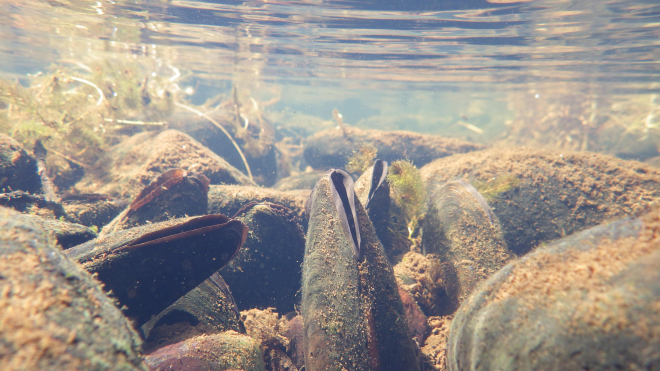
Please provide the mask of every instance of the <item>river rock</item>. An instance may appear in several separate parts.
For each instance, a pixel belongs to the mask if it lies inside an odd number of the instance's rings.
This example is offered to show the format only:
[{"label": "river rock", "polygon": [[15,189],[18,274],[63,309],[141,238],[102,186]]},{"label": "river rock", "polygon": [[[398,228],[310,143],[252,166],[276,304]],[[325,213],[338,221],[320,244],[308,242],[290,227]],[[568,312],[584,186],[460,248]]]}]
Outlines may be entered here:
[{"label": "river rock", "polygon": [[312,168],[345,168],[348,159],[361,144],[368,143],[376,147],[377,157],[389,163],[401,159],[410,159],[418,168],[438,158],[483,149],[483,145],[471,143],[452,138],[445,138],[437,136],[406,131],[383,131],[371,129],[364,129],[343,125],[343,129],[331,129],[318,132],[307,138],[304,150],[304,158]]},{"label": "river rock", "polygon": [[140,356],[141,340],[127,320],[103,291],[99,283],[83,269],[60,252],[53,239],[21,214],[10,209],[0,208],[0,290],[3,294],[0,301],[0,369],[5,370],[127,370],[147,370]]},{"label": "river rock", "polygon": [[448,346],[448,370],[600,370],[639,369],[652,370],[660,368],[660,317],[657,312],[660,298],[660,209],[656,208],[638,218],[631,217],[592,228],[549,244],[540,246],[525,256],[510,263],[486,281],[461,305],[452,322]]},{"label": "river rock", "polygon": [[300,272],[303,259],[305,242],[304,232],[297,222],[295,213],[285,207],[275,204],[254,202],[241,209],[234,217],[244,223],[249,231],[243,247],[232,261],[219,272],[231,289],[239,308],[256,308],[263,309],[274,307],[283,312],[293,311],[297,302],[296,295],[300,288],[301,277]]},{"label": "river rock", "polygon": [[255,185],[250,179],[217,155],[186,134],[175,130],[166,130],[161,132],[145,132],[137,134],[123,141],[110,149],[106,155],[106,160],[104,176],[100,178],[92,173],[86,175],[75,187],[81,193],[89,192],[104,193],[121,200],[128,201],[134,199],[142,188],[146,186],[161,173],[173,168],[180,168],[190,173],[202,173],[209,179],[212,184],[236,184]]},{"label": "river rock", "polygon": [[423,167],[421,172],[428,189],[428,194],[432,194],[448,180],[461,179],[472,184],[483,194],[490,184],[496,184],[497,179],[507,178],[511,180],[509,186],[490,190],[492,197],[488,203],[495,215],[499,218],[508,248],[518,255],[525,253],[541,242],[559,238],[599,224],[605,221],[631,214],[660,199],[660,169],[634,161],[627,161],[600,154],[584,152],[559,152],[526,148],[497,148],[439,159]]},{"label": "river rock", "polygon": [[41,180],[37,171],[36,159],[32,156],[14,139],[4,134],[0,134],[0,192],[8,192],[20,190],[33,193],[37,193],[41,191]]}]

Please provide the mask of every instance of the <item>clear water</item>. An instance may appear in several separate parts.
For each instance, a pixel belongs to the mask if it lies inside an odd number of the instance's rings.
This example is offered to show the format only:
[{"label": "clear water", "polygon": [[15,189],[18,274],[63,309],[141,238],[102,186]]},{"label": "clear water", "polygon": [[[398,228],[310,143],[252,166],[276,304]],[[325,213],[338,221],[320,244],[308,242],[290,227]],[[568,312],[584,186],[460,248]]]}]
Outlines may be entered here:
[{"label": "clear water", "polygon": [[[338,109],[347,124],[384,129],[403,129],[457,137],[484,143],[512,142],[525,145],[534,136],[520,136],[509,128],[527,116],[538,122],[558,104],[571,105],[578,99],[581,107],[570,114],[576,117],[596,115],[610,117],[613,104],[632,104],[618,119],[618,125],[636,132],[635,139],[645,139],[658,123],[656,95],[660,90],[660,5],[656,0],[566,1],[547,0],[527,1],[496,0],[436,1],[159,1],[20,1],[2,0],[0,7],[0,73],[6,78],[26,79],[26,75],[46,70],[52,64],[73,66],[104,58],[138,61],[154,74],[171,77],[180,89],[189,91],[180,98],[199,105],[216,94],[229,94],[232,86],[262,105],[268,119],[278,125],[300,125],[316,131],[319,122],[332,121],[332,109]],[[611,150],[612,142],[580,145],[580,137],[568,128],[555,127],[556,141],[542,145],[574,149]],[[602,123],[587,122],[597,130]]]}]

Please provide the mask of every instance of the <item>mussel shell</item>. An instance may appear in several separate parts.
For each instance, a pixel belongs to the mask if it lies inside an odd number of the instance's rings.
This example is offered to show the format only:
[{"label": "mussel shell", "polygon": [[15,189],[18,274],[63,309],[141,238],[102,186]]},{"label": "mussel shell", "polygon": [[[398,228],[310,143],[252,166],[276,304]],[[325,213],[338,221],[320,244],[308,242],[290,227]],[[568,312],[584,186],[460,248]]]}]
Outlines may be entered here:
[{"label": "mussel shell", "polygon": [[204,333],[210,334],[230,330],[245,333],[243,325],[240,320],[240,314],[232,295],[223,279],[218,273],[214,274],[149,321],[141,329],[146,341],[144,347],[145,352],[170,344],[185,340]]},{"label": "mussel shell", "polygon": [[449,312],[457,309],[461,302],[476,288],[477,284],[491,275],[504,265],[514,256],[508,250],[504,240],[499,221],[481,195],[469,183],[459,180],[448,182],[438,189],[431,197],[424,223],[422,245],[424,253],[438,256],[443,268],[443,283],[450,299]]},{"label": "mussel shell", "polygon": [[302,293],[302,313],[304,320],[305,366],[307,371],[342,369],[360,371],[369,370],[369,360],[367,346],[367,329],[364,317],[364,307],[359,290],[359,276],[351,237],[345,231],[334,203],[329,177],[324,175],[315,187],[310,202],[309,224],[306,242],[303,270]]},{"label": "mussel shell", "polygon": [[137,326],[143,325],[152,315],[156,315],[225,265],[239,250],[247,235],[247,229],[243,223],[237,220],[231,220],[224,215],[214,214],[199,217],[183,218],[133,228],[101,237],[66,251],[67,255],[80,263],[91,273],[97,273],[98,277],[125,307],[124,311],[126,315],[135,319]]},{"label": "mussel shell", "polygon": [[[303,269],[302,310],[304,321],[305,362],[306,370],[417,370],[418,366],[414,346],[393,271],[364,209],[357,198],[352,194],[354,209],[338,213],[337,208],[351,203],[337,203],[336,188],[331,186],[332,176],[330,172],[317,183],[310,201],[310,218]],[[361,240],[359,256],[355,254],[353,236],[347,231],[341,218],[351,214],[356,216],[355,225],[360,231]]]}]

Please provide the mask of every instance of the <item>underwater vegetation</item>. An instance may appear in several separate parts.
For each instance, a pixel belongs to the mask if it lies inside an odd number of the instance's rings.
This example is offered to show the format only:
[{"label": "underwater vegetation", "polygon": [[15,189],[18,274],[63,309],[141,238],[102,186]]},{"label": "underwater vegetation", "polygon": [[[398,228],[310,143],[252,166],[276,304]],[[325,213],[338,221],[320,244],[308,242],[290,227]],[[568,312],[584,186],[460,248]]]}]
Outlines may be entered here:
[{"label": "underwater vegetation", "polygon": [[352,155],[348,158],[346,166],[346,170],[351,173],[356,173],[360,175],[366,171],[370,166],[372,166],[377,154],[377,148],[373,145],[369,143],[363,143],[358,146],[358,149],[353,151]]},{"label": "underwater vegetation", "polygon": [[391,196],[394,204],[400,208],[401,213],[393,213],[391,218],[392,228],[396,231],[400,231],[403,225],[408,232],[407,238],[411,239],[423,215],[423,209],[426,191],[419,169],[413,165],[411,161],[407,160],[398,160],[391,163],[387,176],[391,189]]},{"label": "underwater vegetation", "polygon": [[116,130],[131,126],[163,126],[160,120],[172,114],[175,86],[169,77],[149,73],[145,67],[135,62],[127,62],[105,59],[86,65],[78,61],[72,66],[53,66],[45,73],[30,75],[26,84],[16,81],[0,80],[0,132],[7,134],[29,149],[40,139],[47,150],[71,163],[87,168],[98,160],[107,146],[117,139]]},{"label": "underwater vegetation", "polygon": [[496,177],[487,181],[483,181],[475,180],[471,182],[474,187],[489,204],[499,199],[502,194],[510,189],[514,188],[520,184],[520,179],[512,174],[507,174],[505,175]]}]

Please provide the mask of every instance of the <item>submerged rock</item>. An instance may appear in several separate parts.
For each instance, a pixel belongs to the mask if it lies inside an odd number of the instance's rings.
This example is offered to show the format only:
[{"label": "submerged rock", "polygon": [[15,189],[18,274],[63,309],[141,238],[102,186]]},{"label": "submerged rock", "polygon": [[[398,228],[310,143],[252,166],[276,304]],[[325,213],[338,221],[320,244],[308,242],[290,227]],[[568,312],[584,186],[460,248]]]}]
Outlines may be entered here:
[{"label": "submerged rock", "polygon": [[638,218],[628,217],[618,221],[592,228],[544,246],[507,265],[489,279],[460,307],[452,323],[448,347],[448,370],[511,370],[532,369],[555,370],[583,370],[660,369],[660,318],[657,314],[660,301],[660,210],[656,208]]},{"label": "submerged rock", "polygon": [[41,180],[37,171],[36,159],[32,156],[14,139],[4,134],[0,134],[0,192],[8,192],[20,190],[32,193],[37,193],[41,191]]},{"label": "submerged rock", "polygon": [[365,130],[345,125],[343,130],[335,129],[320,131],[307,138],[304,150],[304,158],[312,168],[343,168],[354,150],[362,143],[369,143],[376,147],[378,158],[388,162],[405,158],[411,160],[418,168],[438,158],[483,149],[483,145],[466,142],[456,139],[404,131],[393,131]]},{"label": "submerged rock", "polygon": [[327,170],[315,170],[302,172],[279,180],[272,188],[276,190],[282,191],[295,190],[311,190],[318,181],[327,171]]},{"label": "submerged rock", "polygon": [[227,331],[219,334],[203,335],[161,348],[152,353],[145,356],[145,361],[151,371],[204,371],[208,370],[223,371],[241,370],[246,371],[265,371],[265,367],[258,341],[246,335],[240,334],[234,331]]},{"label": "submerged rock", "polygon": [[392,370],[417,370],[418,366],[414,346],[392,269],[364,209],[354,194],[352,178],[341,170],[332,170],[317,183],[312,193],[309,208],[310,219],[305,250],[305,259],[303,267],[302,312],[304,320],[305,366],[307,371],[324,370],[367,370],[371,369]]},{"label": "submerged rock", "polygon": [[562,237],[615,218],[621,217],[642,209],[647,205],[660,199],[660,170],[642,163],[622,160],[604,155],[584,152],[564,153],[526,148],[514,149],[494,149],[458,155],[438,160],[423,167],[421,171],[430,195],[449,180],[460,179],[472,184],[487,200],[494,214],[499,218],[508,248],[516,254],[523,254],[541,242]]},{"label": "submerged rock", "polygon": [[65,217],[69,222],[83,225],[89,227],[96,226],[99,231],[122,211],[123,207],[121,206],[105,195],[97,194],[68,194],[61,197],[61,202],[62,206],[65,211]]},{"label": "submerged rock", "polygon": [[45,231],[53,235],[62,249],[68,249],[86,242],[97,237],[97,234],[89,228],[85,226],[55,219],[41,217],[36,215],[25,215],[24,217],[28,219],[35,224],[41,227]]},{"label": "submerged rock", "polygon": [[0,370],[63,370],[82,369],[105,370],[147,370],[140,357],[140,339],[127,320],[103,292],[98,282],[88,273],[61,253],[52,239],[20,213],[0,207],[0,291],[3,293],[0,302]]},{"label": "submerged rock", "polygon": [[125,201],[131,200],[137,196],[141,189],[162,173],[173,168],[179,168],[191,173],[202,173],[210,180],[211,184],[236,184],[255,185],[247,177],[220,157],[184,133],[174,130],[167,130],[160,132],[143,132],[127,139],[112,148],[107,154],[108,163],[104,165],[107,175],[102,179],[98,179],[92,174],[88,174],[74,187],[81,192],[94,192],[103,193]]},{"label": "submerged rock", "polygon": [[124,309],[124,313],[135,320],[136,326],[141,326],[153,316],[159,313],[221,268],[237,254],[247,235],[247,229],[241,221],[227,218],[223,215],[214,214],[198,217],[173,219],[169,221],[146,225],[103,236],[65,251],[68,256],[78,262],[91,273],[96,273],[107,289],[112,291]]}]

